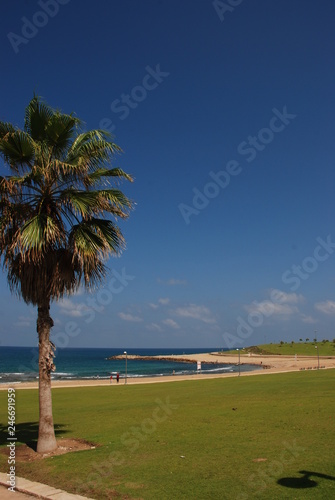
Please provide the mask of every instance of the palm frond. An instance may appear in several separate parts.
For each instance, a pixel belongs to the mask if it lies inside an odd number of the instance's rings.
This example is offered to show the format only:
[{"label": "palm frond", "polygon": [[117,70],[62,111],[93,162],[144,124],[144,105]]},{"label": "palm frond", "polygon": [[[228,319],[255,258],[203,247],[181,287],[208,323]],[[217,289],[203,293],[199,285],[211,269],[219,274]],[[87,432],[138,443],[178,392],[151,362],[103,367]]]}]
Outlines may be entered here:
[{"label": "palm frond", "polygon": [[53,115],[53,110],[46,104],[42,101],[40,97],[34,96],[26,108],[25,115],[25,119],[24,128],[27,133],[36,141],[43,141],[45,138],[45,132],[47,125],[49,121]]},{"label": "palm frond", "polygon": [[7,177],[0,176],[0,189],[1,201],[5,198],[9,198],[15,189],[15,182],[11,182],[11,176]]},{"label": "palm frond", "polygon": [[60,199],[67,202],[73,209],[75,213],[85,217],[95,214],[107,212],[118,217],[126,218],[129,214],[129,211],[132,207],[132,203],[120,190],[114,189],[90,191],[81,191],[73,189],[65,189],[60,195]]},{"label": "palm frond", "polygon": [[25,166],[30,163],[33,162],[35,154],[35,146],[34,142],[28,134],[24,132],[19,130],[15,130],[15,131],[4,136],[4,138],[0,140],[0,151],[3,155],[5,160],[12,169],[17,170],[21,167]]},{"label": "palm frond", "polygon": [[15,127],[13,127],[13,125],[9,123],[0,121],[0,140],[2,140],[7,134],[15,132]]},{"label": "palm frond", "polygon": [[103,166],[110,159],[110,154],[106,146],[107,143],[103,141],[95,141],[93,142],[89,142],[83,143],[79,149],[75,151],[75,154],[70,154],[67,159],[68,162],[77,164],[77,165],[85,167],[86,171],[90,173],[99,168]]},{"label": "palm frond", "polygon": [[22,248],[22,253],[27,255],[31,253],[32,256],[38,258],[39,253],[47,251],[50,246],[60,243],[63,238],[60,229],[55,223],[54,219],[44,213],[41,213],[36,215],[24,224],[20,233],[20,241]]},{"label": "palm frond", "polygon": [[60,200],[66,203],[71,206],[75,213],[85,217],[102,209],[101,204],[99,200],[99,195],[95,192],[85,191],[81,191],[73,189],[67,189],[62,191],[60,195]]},{"label": "palm frond", "polygon": [[7,184],[7,190],[11,185],[14,189],[16,188],[20,188],[18,192],[22,193],[22,188],[26,187],[31,188],[38,190],[36,186],[40,184],[43,178],[41,170],[38,168],[33,168],[29,171],[21,175],[17,176],[9,176],[6,178]]},{"label": "palm frond", "polygon": [[71,233],[69,237],[69,242],[73,244],[76,251],[80,256],[89,258],[97,255],[104,256],[108,254],[108,253],[117,254],[124,248],[124,239],[119,229],[112,222],[107,220],[93,218],[87,221],[83,221],[79,224],[73,226]]},{"label": "palm frond", "polygon": [[53,147],[53,155],[56,156],[63,153],[69,148],[73,141],[73,137],[76,127],[80,124],[80,120],[71,115],[62,114],[58,112],[55,112],[48,122],[46,126],[45,133],[47,138],[48,144]]},{"label": "palm frond", "polygon": [[87,187],[85,181],[86,175],[86,167],[83,165],[74,164],[62,159],[54,158],[50,162],[48,168],[48,173],[51,179],[53,179],[54,188],[53,190],[54,194],[58,194],[62,190],[68,189],[70,186],[75,185]]},{"label": "palm frond", "polygon": [[133,182],[133,177],[128,174],[121,169],[119,168],[107,169],[109,168],[99,168],[96,170],[88,175],[86,179],[87,185],[92,186],[98,183],[99,183],[106,178],[113,177],[114,179],[114,177],[118,179],[123,178],[131,182]]},{"label": "palm frond", "polygon": [[114,213],[119,216],[125,218],[129,216],[129,211],[133,206],[133,204],[129,198],[123,194],[120,190],[113,188],[111,189],[103,189],[99,190],[99,195],[102,203],[105,210],[113,214]]},{"label": "palm frond", "polygon": [[90,143],[88,142],[102,141],[110,144],[112,150],[112,154],[121,153],[122,149],[117,145],[109,140],[112,138],[110,133],[106,131],[98,129],[95,129],[90,131],[84,132],[78,135],[74,141],[69,151],[69,155],[73,154],[76,155],[77,151],[79,151],[83,144]]},{"label": "palm frond", "polygon": [[88,173],[91,173],[100,168],[102,168],[108,163],[110,163],[112,156],[122,151],[116,144],[109,142],[99,130],[93,130],[93,131],[82,134],[73,143],[68,153],[67,161],[71,163],[75,163],[79,165],[84,165]]},{"label": "palm frond", "polygon": [[123,249],[125,248],[125,242],[121,232],[119,228],[110,220],[106,219],[92,218],[89,222],[96,232],[100,235],[103,240],[104,244],[104,252],[108,253],[117,254]]}]

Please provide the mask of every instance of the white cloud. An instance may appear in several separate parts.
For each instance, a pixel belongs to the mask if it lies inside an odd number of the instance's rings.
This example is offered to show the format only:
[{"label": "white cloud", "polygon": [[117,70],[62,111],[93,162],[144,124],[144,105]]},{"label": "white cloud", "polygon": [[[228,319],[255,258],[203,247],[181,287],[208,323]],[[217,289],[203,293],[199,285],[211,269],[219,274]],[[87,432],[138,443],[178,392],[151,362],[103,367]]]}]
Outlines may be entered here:
[{"label": "white cloud", "polygon": [[150,303],[149,302],[149,307],[151,307],[153,309],[157,309],[159,307],[158,304]]},{"label": "white cloud", "polygon": [[164,305],[165,305],[169,304],[170,300],[169,298],[161,298],[158,300],[159,304]]},{"label": "white cloud", "polygon": [[158,309],[160,305],[166,305],[170,303],[170,299],[168,298],[162,298],[158,299],[158,304],[153,303],[149,303],[149,307],[151,307],[153,309]]},{"label": "white cloud", "polygon": [[286,293],[280,290],[276,289],[272,289],[270,292],[273,302],[283,304],[296,304],[304,302],[304,298],[301,294],[299,295],[295,293]]},{"label": "white cloud", "polygon": [[58,305],[60,309],[61,314],[72,317],[81,317],[83,314],[83,312],[89,309],[86,304],[82,303],[75,303],[68,298],[64,298],[58,302]]},{"label": "white cloud", "polygon": [[14,324],[14,326],[19,327],[30,327],[32,324],[32,319],[31,317],[23,316],[19,316],[17,321]]},{"label": "white cloud", "polygon": [[326,314],[333,315],[335,315],[335,301],[327,300],[328,301],[320,302],[315,304],[315,308],[320,311]]},{"label": "white cloud", "polygon": [[312,316],[304,315],[306,314],[301,314],[301,318],[304,323],[311,324],[317,323],[317,322]]},{"label": "white cloud", "polygon": [[119,314],[118,314],[121,319],[126,321],[135,322],[141,322],[142,320],[143,319],[137,316],[132,315],[132,314],[120,312]]},{"label": "white cloud", "polygon": [[296,304],[304,303],[304,296],[293,293],[286,293],[277,289],[273,289],[269,291],[270,298],[262,301],[254,301],[253,303],[245,305],[244,307],[248,312],[250,314],[260,314],[266,317],[269,317],[273,315],[282,316],[284,319],[300,312]]},{"label": "white cloud", "polygon": [[216,323],[216,321],[213,317],[211,311],[207,307],[199,305],[194,304],[190,304],[189,306],[177,308],[175,311],[175,314],[181,317],[185,317],[199,320],[205,323]]},{"label": "white cloud", "polygon": [[167,281],[167,285],[173,286],[180,285],[186,285],[187,283],[187,281],[185,280],[181,280],[172,278]]},{"label": "white cloud", "polygon": [[261,302],[255,301],[251,304],[245,306],[245,308],[249,314],[261,314],[267,317],[273,315],[278,315],[287,316],[299,312],[297,306],[292,306],[288,304],[280,304],[274,303],[269,300],[265,300]]},{"label": "white cloud", "polygon": [[151,331],[157,331],[161,332],[162,330],[161,326],[155,323],[151,323],[146,326],[147,329]]},{"label": "white cloud", "polygon": [[175,329],[179,329],[181,327],[172,319],[166,319],[162,321],[162,323]]},{"label": "white cloud", "polygon": [[158,278],[157,282],[164,285],[173,286],[178,286],[182,285],[183,286],[187,284],[187,282],[188,281],[179,279],[171,278],[166,281],[162,280],[159,278]]}]

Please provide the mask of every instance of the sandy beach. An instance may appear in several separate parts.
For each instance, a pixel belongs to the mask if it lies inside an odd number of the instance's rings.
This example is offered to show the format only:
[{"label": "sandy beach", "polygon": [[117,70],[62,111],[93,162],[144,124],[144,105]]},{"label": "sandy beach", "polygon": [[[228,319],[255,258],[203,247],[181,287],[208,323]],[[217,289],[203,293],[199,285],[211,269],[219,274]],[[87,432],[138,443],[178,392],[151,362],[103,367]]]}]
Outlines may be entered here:
[{"label": "sandy beach", "polygon": [[[314,370],[318,369],[318,361],[317,357],[305,356],[252,355],[241,355],[240,358],[241,365],[245,364],[254,365],[259,368],[257,370],[245,372],[241,371],[240,376],[247,376],[271,374],[304,370]],[[173,382],[188,380],[200,380],[216,378],[237,377],[238,373],[230,373],[229,373],[185,375],[176,375],[157,377],[133,378],[128,377],[127,382],[128,385],[156,383]],[[234,365],[238,365],[238,357],[234,356],[215,353],[205,353],[201,354],[188,354],[168,356],[164,356],[164,358],[183,359],[188,359],[195,362],[199,361],[203,362],[226,363]],[[95,379],[93,380],[66,380],[52,381],[52,388],[103,386],[110,386],[109,379]],[[38,382],[31,382],[0,384],[0,390],[5,390],[9,387],[14,387],[18,389],[38,389]],[[320,356],[319,361],[320,369],[324,369],[335,368],[335,357],[326,356],[324,357]],[[125,380],[120,378],[120,383],[113,382],[111,387],[121,386],[125,384]]]}]

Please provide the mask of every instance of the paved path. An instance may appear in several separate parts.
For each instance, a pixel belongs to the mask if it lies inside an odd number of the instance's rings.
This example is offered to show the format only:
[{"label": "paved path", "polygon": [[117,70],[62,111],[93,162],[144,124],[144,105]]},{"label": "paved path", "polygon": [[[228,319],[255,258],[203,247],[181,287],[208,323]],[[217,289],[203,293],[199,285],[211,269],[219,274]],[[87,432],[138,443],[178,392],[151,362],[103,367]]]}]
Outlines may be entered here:
[{"label": "paved path", "polygon": [[54,488],[44,484],[30,481],[16,476],[16,488],[14,493],[8,490],[7,474],[0,472],[0,496],[1,500],[31,500],[34,498],[39,498],[45,500],[53,499],[54,500],[92,500],[82,496],[71,494],[59,489]]}]

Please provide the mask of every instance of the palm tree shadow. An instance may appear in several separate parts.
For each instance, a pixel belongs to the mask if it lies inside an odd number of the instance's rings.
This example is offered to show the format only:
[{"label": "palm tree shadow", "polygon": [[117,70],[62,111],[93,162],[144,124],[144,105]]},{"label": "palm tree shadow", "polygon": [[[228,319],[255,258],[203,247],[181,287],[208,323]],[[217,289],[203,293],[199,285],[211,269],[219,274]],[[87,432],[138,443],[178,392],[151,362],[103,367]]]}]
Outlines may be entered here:
[{"label": "palm tree shadow", "polygon": [[[15,425],[15,436],[17,439],[16,443],[25,443],[27,446],[35,451],[37,450],[38,429],[39,425],[38,422],[23,422]],[[11,437],[8,432],[8,425],[0,424],[0,446],[9,443],[8,439]],[[54,424],[56,439],[61,433],[62,435],[68,432],[63,424]]]},{"label": "palm tree shadow", "polygon": [[310,478],[310,476],[314,476],[320,478],[335,481],[335,477],[320,473],[311,471],[299,471],[299,473],[304,475],[301,477],[288,477],[279,479],[277,482],[280,486],[299,489],[310,488],[316,487],[318,484],[318,482]]}]

